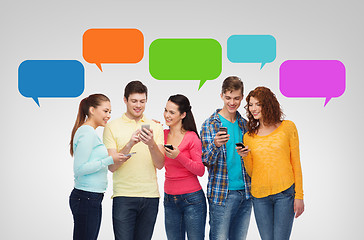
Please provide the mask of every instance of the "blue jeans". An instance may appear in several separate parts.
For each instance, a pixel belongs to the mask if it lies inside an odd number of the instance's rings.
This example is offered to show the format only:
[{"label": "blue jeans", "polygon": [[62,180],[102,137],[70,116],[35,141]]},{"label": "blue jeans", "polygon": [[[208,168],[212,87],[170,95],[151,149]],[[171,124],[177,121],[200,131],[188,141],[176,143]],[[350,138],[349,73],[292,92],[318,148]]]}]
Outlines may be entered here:
[{"label": "blue jeans", "polygon": [[272,195],[262,198],[253,198],[254,211],[257,225],[262,240],[288,240],[290,237],[294,216],[294,196],[295,198],[294,183],[290,188],[277,194]]},{"label": "blue jeans", "polygon": [[165,219],[165,227],[168,240],[184,240],[187,231],[187,236],[189,240],[203,240],[204,238],[207,209],[205,196],[202,190],[191,193],[179,195],[170,195],[165,193],[164,199]]},{"label": "blue jeans", "polygon": [[246,198],[245,190],[229,190],[228,195],[226,199],[225,205],[220,205],[209,202],[210,212],[209,210],[210,220],[210,240],[223,240],[230,239],[228,240],[246,239],[247,234],[249,226],[252,206],[252,200]]},{"label": "blue jeans", "polygon": [[75,189],[73,189],[69,198],[69,204],[73,215],[74,223],[73,240],[95,240],[97,239],[101,223],[102,212],[102,208],[101,204],[103,199],[104,194],[91,192]]},{"label": "blue jeans", "polygon": [[113,200],[112,213],[114,234],[116,240],[147,240],[152,238],[155,223],[158,211],[159,202],[159,198],[130,197],[114,197]]}]

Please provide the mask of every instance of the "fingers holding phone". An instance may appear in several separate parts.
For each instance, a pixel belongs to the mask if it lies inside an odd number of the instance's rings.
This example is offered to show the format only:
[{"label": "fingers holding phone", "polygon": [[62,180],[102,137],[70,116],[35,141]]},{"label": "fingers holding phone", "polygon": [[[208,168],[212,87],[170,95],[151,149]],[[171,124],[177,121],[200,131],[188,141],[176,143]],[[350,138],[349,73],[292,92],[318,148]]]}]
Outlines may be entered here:
[{"label": "fingers holding phone", "polygon": [[246,157],[250,151],[250,150],[247,145],[246,148],[243,143],[239,142],[241,143],[236,143],[236,149],[238,154],[242,157]]},{"label": "fingers holding phone", "polygon": [[116,153],[112,155],[112,157],[115,165],[116,164],[120,164],[125,162],[129,159],[131,155],[127,156],[129,155],[125,155],[121,153]]},{"label": "fingers holding phone", "polygon": [[169,144],[165,144],[164,146],[165,150],[165,153],[168,158],[174,159],[178,156],[180,151],[179,150],[177,147],[173,147],[173,145]]},{"label": "fingers holding phone", "polygon": [[219,130],[216,135],[214,139],[214,142],[217,147],[219,147],[228,142],[230,136],[227,132],[227,128],[225,127],[220,127]]},{"label": "fingers holding phone", "polygon": [[153,130],[151,129],[149,124],[144,124],[146,125],[142,125],[141,130],[139,136],[141,141],[147,145],[149,145],[153,144]]}]

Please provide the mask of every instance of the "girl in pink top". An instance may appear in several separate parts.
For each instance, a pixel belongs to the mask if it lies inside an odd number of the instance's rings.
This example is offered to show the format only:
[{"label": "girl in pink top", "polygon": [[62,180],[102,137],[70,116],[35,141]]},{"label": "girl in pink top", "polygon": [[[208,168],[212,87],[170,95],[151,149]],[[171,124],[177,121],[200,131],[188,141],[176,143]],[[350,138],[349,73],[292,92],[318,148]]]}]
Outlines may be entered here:
[{"label": "girl in pink top", "polygon": [[204,166],[201,159],[201,142],[199,138],[191,108],[188,98],[183,95],[178,94],[170,97],[165,107],[164,116],[167,125],[170,129],[164,131],[165,147],[166,154],[165,161],[165,182],[164,187],[165,195],[164,199],[165,219],[165,227],[168,239],[180,240],[185,239],[185,234],[191,240],[200,240],[204,239],[206,216],[206,200],[197,176],[203,176],[204,172]]}]

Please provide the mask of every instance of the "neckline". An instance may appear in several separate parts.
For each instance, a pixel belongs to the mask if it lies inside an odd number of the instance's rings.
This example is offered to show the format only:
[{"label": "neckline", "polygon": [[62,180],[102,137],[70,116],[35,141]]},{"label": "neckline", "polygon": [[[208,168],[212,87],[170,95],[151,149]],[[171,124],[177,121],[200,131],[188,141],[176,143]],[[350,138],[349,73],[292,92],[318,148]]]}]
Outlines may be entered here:
[{"label": "neckline", "polygon": [[[192,132],[190,131],[186,131],[186,132],[183,136],[182,140],[181,141],[177,147],[179,148],[184,141],[184,139],[189,132]],[[167,130],[167,136],[166,143],[167,145],[168,135],[170,131],[170,129]]]},{"label": "neckline", "polygon": [[[227,119],[219,113],[218,112],[219,119],[221,117],[222,118],[226,121],[232,124],[235,124],[236,123],[238,118],[236,117],[234,122],[232,122]],[[221,122],[221,119],[220,120]]]},{"label": "neckline", "polygon": [[265,137],[269,136],[273,134],[280,128],[281,128],[281,127],[285,121],[284,119],[279,126],[273,131],[270,133],[266,135],[257,135],[256,133],[256,136],[261,137]]}]

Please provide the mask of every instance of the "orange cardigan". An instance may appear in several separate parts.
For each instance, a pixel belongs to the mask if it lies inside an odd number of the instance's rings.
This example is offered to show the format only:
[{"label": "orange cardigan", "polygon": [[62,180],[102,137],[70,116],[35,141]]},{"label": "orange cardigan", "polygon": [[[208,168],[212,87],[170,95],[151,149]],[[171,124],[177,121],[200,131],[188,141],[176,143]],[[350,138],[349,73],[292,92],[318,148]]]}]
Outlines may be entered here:
[{"label": "orange cardigan", "polygon": [[264,136],[259,136],[257,135],[249,136],[247,132],[244,136],[244,145],[248,147],[251,151],[249,153],[244,159],[245,167],[248,173],[251,177],[251,193],[255,198],[260,198],[279,193],[289,188],[294,182],[295,186],[295,199],[303,199],[303,192],[302,175],[299,152],[299,142],[297,130],[295,125],[292,121],[284,120],[278,128],[268,135]]}]

